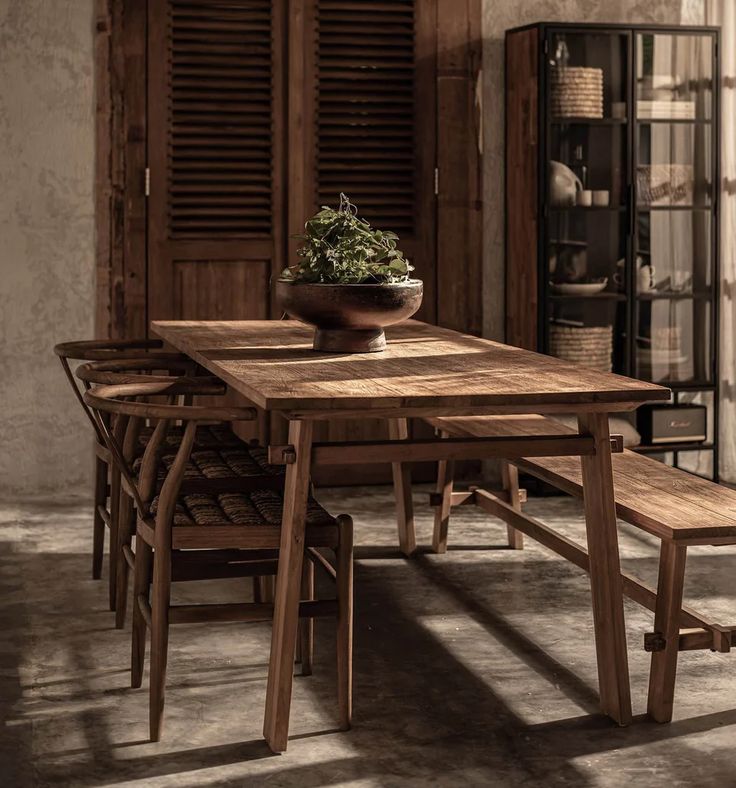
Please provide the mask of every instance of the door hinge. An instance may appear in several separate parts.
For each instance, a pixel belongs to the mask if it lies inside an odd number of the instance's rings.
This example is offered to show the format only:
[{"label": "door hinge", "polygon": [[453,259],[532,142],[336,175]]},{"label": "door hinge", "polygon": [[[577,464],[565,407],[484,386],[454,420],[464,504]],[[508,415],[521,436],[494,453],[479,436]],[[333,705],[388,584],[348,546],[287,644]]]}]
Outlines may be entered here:
[{"label": "door hinge", "polygon": [[439,194],[439,170],[436,166],[434,169],[434,194],[437,195]]},{"label": "door hinge", "polygon": [[150,196],[150,168],[146,166],[144,173],[144,193],[146,197]]}]

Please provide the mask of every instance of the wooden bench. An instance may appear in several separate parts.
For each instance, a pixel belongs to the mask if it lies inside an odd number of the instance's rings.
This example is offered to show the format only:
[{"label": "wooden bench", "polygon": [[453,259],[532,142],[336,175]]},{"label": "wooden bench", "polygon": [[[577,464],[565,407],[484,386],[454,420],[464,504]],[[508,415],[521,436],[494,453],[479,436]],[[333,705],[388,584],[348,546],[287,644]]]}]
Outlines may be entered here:
[{"label": "wooden bench", "polygon": [[[655,613],[654,632],[645,634],[645,650],[652,652],[648,700],[648,715],[660,722],[671,721],[678,651],[704,649],[727,653],[736,643],[736,626],[721,626],[697,611],[682,605],[687,546],[736,544],[736,492],[628,450],[612,456],[617,517],[661,539],[657,590],[622,572],[625,594]],[[517,482],[519,469],[542,480],[571,495],[582,497],[581,463],[578,457],[534,457],[503,464],[503,490],[500,494],[477,488],[462,492],[453,491],[453,462],[440,462],[437,489],[430,502],[436,507],[433,547],[438,553],[446,550],[451,506],[472,503],[507,523],[510,547],[522,549],[524,533],[588,572],[588,551],[520,510],[525,497]],[[427,420],[445,437],[504,437],[526,435],[567,435],[575,431],[543,416],[482,416],[478,417],[440,417]]]}]

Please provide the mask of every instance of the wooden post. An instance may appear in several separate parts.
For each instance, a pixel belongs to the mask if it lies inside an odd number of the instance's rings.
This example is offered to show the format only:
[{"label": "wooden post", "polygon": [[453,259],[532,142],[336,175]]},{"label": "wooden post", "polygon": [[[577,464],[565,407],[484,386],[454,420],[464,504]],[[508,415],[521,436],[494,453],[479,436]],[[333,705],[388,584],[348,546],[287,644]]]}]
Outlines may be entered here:
[{"label": "wooden post", "polygon": [[312,421],[293,421],[289,424],[289,444],[295,447],[296,461],[287,466],[285,482],[280,550],[276,586],[271,648],[263,736],[273,752],[283,752],[287,747],[290,708],[298,621],[302,566],[304,558],[304,540],[306,512],[310,481],[311,451],[313,428]]},{"label": "wooden post", "polygon": [[[95,481],[93,527],[93,552],[92,575],[93,579],[100,579],[104,550],[105,523],[99,507],[105,508],[107,504],[108,464],[102,459],[96,456],[95,467]],[[114,609],[114,599],[110,598],[111,609]]]},{"label": "wooden post", "polygon": [[632,719],[627,650],[623,603],[623,585],[620,570],[608,419],[605,413],[588,413],[577,416],[581,434],[590,434],[595,440],[596,455],[581,457],[594,626],[595,630],[601,709],[621,725],[628,725]]},{"label": "wooden post", "polygon": [[[519,490],[518,475],[518,468],[514,465],[504,461],[501,467],[503,488],[508,494],[508,503],[517,511],[521,511],[521,499]],[[514,549],[521,550],[524,546],[524,540],[523,533],[519,531],[507,524],[507,533],[509,546]]]},{"label": "wooden post", "polygon": [[655,632],[665,640],[665,649],[652,653],[648,700],[648,713],[655,721],[664,723],[672,720],[675,682],[679,648],[679,633],[687,547],[683,545],[678,545],[671,541],[663,540],[660,549],[659,573],[655,614]]},{"label": "wooden post", "polygon": [[[441,459],[438,463],[438,470],[436,491],[441,497],[441,503],[435,510],[433,537],[432,545],[435,553],[445,553],[447,549],[449,522],[452,504],[452,498],[454,478],[454,461]],[[445,431],[441,431],[440,437],[447,438],[449,434]]]},{"label": "wooden post", "polygon": [[[411,481],[411,467],[406,463],[392,463],[392,470],[397,512],[397,519],[400,550],[407,557],[412,555],[416,548],[416,542],[413,509]],[[406,417],[397,419],[389,419],[389,436],[391,440],[408,440],[408,423]]]}]

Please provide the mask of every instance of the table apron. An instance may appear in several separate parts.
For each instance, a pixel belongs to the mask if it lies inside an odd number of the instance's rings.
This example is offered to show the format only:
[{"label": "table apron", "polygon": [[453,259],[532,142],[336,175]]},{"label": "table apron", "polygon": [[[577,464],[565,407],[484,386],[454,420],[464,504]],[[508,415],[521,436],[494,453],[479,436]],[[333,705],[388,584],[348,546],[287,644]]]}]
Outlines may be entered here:
[{"label": "table apron", "polygon": [[[571,434],[572,435],[425,439],[314,443],[311,450],[312,465],[328,466],[335,465],[428,462],[440,460],[478,460],[496,457],[511,459],[527,457],[576,456],[593,456],[596,452],[595,440],[590,436]],[[296,449],[290,445],[269,447],[269,463],[276,465],[296,462]],[[610,438],[611,451],[620,453],[623,449],[622,436],[616,435]]]}]

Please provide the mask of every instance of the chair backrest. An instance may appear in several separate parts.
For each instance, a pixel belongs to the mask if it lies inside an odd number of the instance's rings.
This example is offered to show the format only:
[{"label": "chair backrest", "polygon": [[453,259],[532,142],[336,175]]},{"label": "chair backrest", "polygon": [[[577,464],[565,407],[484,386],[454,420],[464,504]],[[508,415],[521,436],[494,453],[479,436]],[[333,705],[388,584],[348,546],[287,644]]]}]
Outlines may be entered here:
[{"label": "chair backrest", "polygon": [[[152,503],[156,490],[162,445],[172,422],[181,421],[185,426],[183,436],[160,490],[156,516],[157,537],[165,540],[162,545],[169,543],[176,502],[195,440],[197,426],[202,423],[254,420],[257,414],[253,407],[208,406],[173,404],[180,396],[223,395],[228,389],[218,378],[203,377],[199,378],[181,377],[160,380],[140,380],[136,382],[111,385],[103,385],[84,391],[83,398],[93,416],[114,461],[125,479],[141,515],[150,516]],[[155,422],[156,426],[144,452],[139,473],[135,474],[131,466],[133,442],[132,436],[136,436],[142,423],[147,420]],[[165,403],[138,401],[149,397],[164,397]],[[106,416],[114,416],[114,427]]]},{"label": "chair backrest", "polygon": [[144,339],[134,339],[132,340],[88,340],[59,343],[54,348],[54,352],[59,358],[62,367],[76,397],[93,427],[99,442],[104,443],[95,420],[83,400],[82,391],[73,374],[70,365],[70,361],[96,361],[105,362],[140,359],[149,359],[156,356],[163,361],[182,357],[178,354],[166,353],[159,350],[164,346],[162,340]]},{"label": "chair backrest", "polygon": [[[183,354],[159,352],[142,357],[120,360],[102,360],[83,363],[75,371],[76,378],[84,383],[84,388],[88,388],[92,385],[115,385],[142,382],[170,382],[172,377],[194,377],[199,366],[193,360]],[[154,374],[161,372],[167,373],[163,375]]]}]

